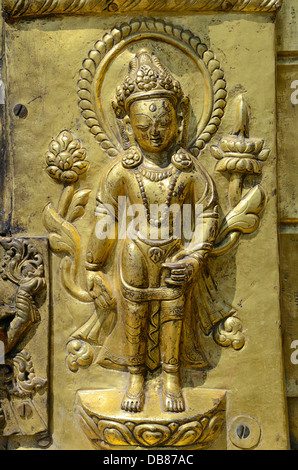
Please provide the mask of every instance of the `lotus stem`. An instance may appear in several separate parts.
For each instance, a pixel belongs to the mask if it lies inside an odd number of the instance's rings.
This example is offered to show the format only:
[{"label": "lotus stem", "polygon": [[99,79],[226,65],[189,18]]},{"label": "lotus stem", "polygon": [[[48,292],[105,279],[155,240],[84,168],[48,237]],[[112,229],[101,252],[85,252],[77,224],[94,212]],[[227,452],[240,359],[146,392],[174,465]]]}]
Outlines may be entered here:
[{"label": "lotus stem", "polygon": [[78,266],[77,263],[77,259],[73,262],[70,257],[64,257],[61,263],[62,280],[64,288],[75,298],[85,303],[91,303],[92,299],[90,295],[87,290],[82,289],[79,285],[77,278],[77,270]]},{"label": "lotus stem", "polygon": [[232,208],[236,207],[239,202],[241,201],[242,195],[242,191],[244,175],[243,175],[239,173],[232,173],[230,181],[229,190],[229,201],[231,208]]},{"label": "lotus stem", "polygon": [[240,231],[233,231],[235,232],[230,232],[222,241],[216,244],[215,244],[214,248],[211,253],[211,256],[215,257],[220,256],[228,252],[231,248],[235,246],[239,239],[240,239],[241,233]]},{"label": "lotus stem", "polygon": [[58,206],[58,214],[63,218],[65,218],[67,214],[69,207],[74,195],[75,184],[69,184],[64,187],[64,188],[61,195]]}]

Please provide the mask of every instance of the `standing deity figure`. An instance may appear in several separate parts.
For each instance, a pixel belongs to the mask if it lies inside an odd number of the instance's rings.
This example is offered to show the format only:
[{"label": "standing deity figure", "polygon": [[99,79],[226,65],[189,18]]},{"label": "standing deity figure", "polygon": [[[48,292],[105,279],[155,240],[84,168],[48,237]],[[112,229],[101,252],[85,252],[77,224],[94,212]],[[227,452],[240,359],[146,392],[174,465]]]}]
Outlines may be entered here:
[{"label": "standing deity figure", "polygon": [[[164,412],[183,412],[186,406],[182,391],[180,370],[182,366],[202,369],[208,365],[199,342],[199,329],[208,335],[216,323],[231,314],[231,310],[215,301],[216,292],[205,263],[212,249],[219,229],[218,202],[213,180],[195,157],[186,150],[187,131],[190,106],[189,98],[184,95],[180,84],[149,49],[140,49],[130,63],[128,75],[117,91],[113,105],[123,141],[123,151],[112,161],[101,175],[97,194],[94,224],[88,247],[86,267],[88,290],[96,305],[99,319],[90,336],[101,328],[102,347],[96,362],[104,367],[129,371],[129,383],[121,405],[123,411],[142,412],[145,400],[146,374],[162,367],[162,400]],[[111,313],[109,327],[103,327],[105,316]],[[113,260],[112,277],[107,275],[107,266],[111,266]],[[184,230],[187,223],[191,230]],[[195,227],[200,227],[199,236]]]}]

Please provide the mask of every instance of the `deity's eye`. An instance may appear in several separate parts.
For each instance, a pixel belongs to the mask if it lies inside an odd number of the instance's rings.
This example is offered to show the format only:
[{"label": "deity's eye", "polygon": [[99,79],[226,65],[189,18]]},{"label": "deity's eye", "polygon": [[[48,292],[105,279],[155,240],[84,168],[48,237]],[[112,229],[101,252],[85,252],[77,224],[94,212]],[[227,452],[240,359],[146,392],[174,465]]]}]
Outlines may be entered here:
[{"label": "deity's eye", "polygon": [[144,124],[139,124],[136,126],[139,130],[143,131],[147,131],[148,130],[150,126],[147,124],[142,125]]},{"label": "deity's eye", "polygon": [[165,119],[160,120],[159,123],[159,127],[165,128],[170,126],[171,124],[171,120],[169,119],[163,118]]}]

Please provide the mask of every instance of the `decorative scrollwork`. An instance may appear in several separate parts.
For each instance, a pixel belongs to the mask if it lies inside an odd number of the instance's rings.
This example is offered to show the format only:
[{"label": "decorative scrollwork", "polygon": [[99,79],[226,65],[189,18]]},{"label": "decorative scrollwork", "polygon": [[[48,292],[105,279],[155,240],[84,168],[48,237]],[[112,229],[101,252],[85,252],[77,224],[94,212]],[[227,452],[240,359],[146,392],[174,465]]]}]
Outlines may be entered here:
[{"label": "decorative scrollwork", "polygon": [[11,368],[13,372],[11,376],[9,376],[9,380],[6,379],[4,386],[0,384],[0,388],[3,390],[7,390],[11,396],[26,397],[34,395],[38,391],[43,389],[47,384],[47,380],[36,376],[31,356],[28,352],[24,350],[20,353],[16,354],[12,359],[7,360],[6,365]]},{"label": "decorative scrollwork", "polygon": [[242,349],[245,344],[245,337],[243,333],[243,327],[240,320],[235,317],[229,317],[229,318],[219,323],[216,327],[214,331],[214,338],[217,344],[221,346],[226,347],[232,346],[236,350]]},{"label": "decorative scrollwork", "polygon": [[67,358],[67,362],[69,369],[73,372],[77,372],[80,367],[88,367],[92,362],[93,358],[93,354],[91,346],[87,343],[76,339],[70,341],[67,346],[68,357]]},{"label": "decorative scrollwork", "polygon": [[189,31],[185,31],[180,27],[161,20],[151,19],[133,19],[130,23],[122,24],[119,28],[115,28],[96,43],[94,49],[90,52],[88,57],[83,63],[83,68],[80,73],[79,87],[80,107],[82,111],[82,115],[91,132],[108,156],[113,157],[117,156],[119,152],[115,139],[110,134],[97,101],[100,94],[101,71],[102,63],[113,60],[115,54],[119,54],[119,50],[123,50],[128,45],[146,37],[155,38],[183,50],[186,54],[194,59],[204,76],[204,80],[208,86],[210,95],[201,120],[197,128],[196,136],[189,145],[189,149],[196,157],[210,140],[213,134],[217,131],[224,113],[224,109],[226,105],[226,83],[219,63],[206,45],[201,43],[200,39]]}]

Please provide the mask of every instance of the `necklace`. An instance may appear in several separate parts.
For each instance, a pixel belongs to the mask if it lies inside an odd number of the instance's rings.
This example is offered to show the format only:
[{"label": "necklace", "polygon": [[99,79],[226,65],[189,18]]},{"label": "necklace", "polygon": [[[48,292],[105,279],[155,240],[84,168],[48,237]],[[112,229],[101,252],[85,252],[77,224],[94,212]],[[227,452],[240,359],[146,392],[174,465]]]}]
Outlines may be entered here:
[{"label": "necklace", "polygon": [[156,169],[149,169],[144,166],[145,165],[140,165],[139,170],[143,177],[154,182],[158,182],[172,176],[173,172],[173,168],[172,166],[166,170]]},{"label": "necklace", "polygon": [[173,175],[171,181],[166,201],[166,207],[164,216],[159,219],[152,219],[150,215],[150,209],[142,178],[139,168],[136,171],[136,178],[138,182],[141,193],[142,198],[144,207],[146,212],[147,221],[152,225],[156,227],[160,227],[163,222],[167,221],[168,211],[170,207],[173,194],[180,172],[178,171]]}]

